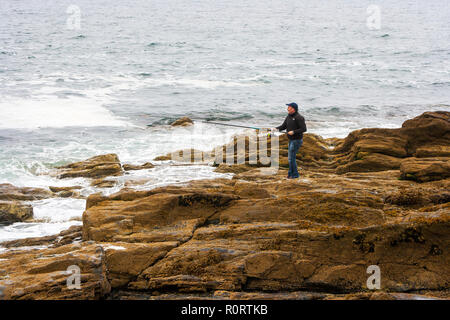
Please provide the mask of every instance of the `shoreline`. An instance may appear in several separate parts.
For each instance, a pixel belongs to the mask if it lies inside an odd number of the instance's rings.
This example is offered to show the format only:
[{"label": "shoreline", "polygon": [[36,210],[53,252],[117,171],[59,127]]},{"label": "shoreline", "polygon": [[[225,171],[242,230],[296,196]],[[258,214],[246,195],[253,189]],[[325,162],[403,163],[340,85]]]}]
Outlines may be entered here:
[{"label": "shoreline", "polygon": [[[450,112],[430,112],[406,121],[400,129],[364,129],[353,131],[344,139],[324,139],[312,134],[305,134],[304,143],[297,157],[302,176],[300,180],[291,181],[284,179],[286,164],[286,138],[280,137],[278,174],[272,175],[258,162],[254,165],[217,166],[216,171],[235,174],[231,179],[220,178],[197,180],[145,190],[126,188],[107,196],[92,194],[87,197],[83,226],[69,229],[58,235],[40,238],[11,241],[5,245],[16,248],[22,244],[48,245],[48,249],[0,251],[0,266],[10,275],[4,293],[6,299],[91,299],[108,298],[121,299],[145,297],[149,299],[186,297],[191,298],[202,297],[230,299],[255,298],[332,299],[349,298],[400,299],[401,295],[412,292],[449,299],[450,277],[438,271],[449,264],[449,240],[450,132]],[[108,177],[122,176],[126,170],[115,155],[103,155],[59,168],[61,176],[88,176],[98,183],[108,183]],[[46,192],[37,188],[17,188],[9,193],[30,200],[63,194],[68,197],[78,196],[76,188],[56,189]],[[64,287],[65,275],[57,274],[73,264],[79,265],[85,278],[81,290],[71,291]],[[382,271],[382,289],[372,292],[364,287],[367,279],[366,267],[378,263]],[[22,274],[32,271],[39,290],[30,289],[30,283],[21,283]],[[18,205],[11,212],[29,212],[29,207]],[[127,167],[132,170],[149,169],[152,163],[141,166]],[[51,290],[44,284],[49,278],[54,279]],[[5,286],[5,278],[0,274],[0,285]],[[94,261],[82,257],[86,254],[95,257]],[[20,261],[29,261],[20,267],[14,265]],[[251,153],[246,151],[244,155],[247,161]],[[35,261],[36,256],[49,257]],[[317,291],[308,296],[305,292]]]}]

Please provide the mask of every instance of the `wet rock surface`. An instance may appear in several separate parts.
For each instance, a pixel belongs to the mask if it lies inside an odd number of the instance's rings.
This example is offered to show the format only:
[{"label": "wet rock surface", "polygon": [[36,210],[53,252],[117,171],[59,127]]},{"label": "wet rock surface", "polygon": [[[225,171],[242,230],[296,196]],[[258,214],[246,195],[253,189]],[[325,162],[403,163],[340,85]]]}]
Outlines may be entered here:
[{"label": "wet rock surface", "polygon": [[124,163],[123,168],[126,172],[127,171],[137,170],[148,169],[154,168],[154,165],[152,163],[148,162],[145,163],[141,165],[125,164]]},{"label": "wet rock surface", "polygon": [[83,161],[78,162],[69,164],[64,166],[57,167],[58,171],[58,178],[72,178],[79,177],[96,178],[100,178],[108,176],[115,176],[123,174],[123,170],[117,154],[106,154],[105,155],[95,156]]},{"label": "wet rock surface", "polygon": [[18,187],[8,183],[4,183],[0,185],[0,225],[8,225],[17,222],[23,222],[33,218],[33,208],[29,201],[40,200],[50,198],[56,195],[48,189],[28,187]]},{"label": "wet rock surface", "polygon": [[171,126],[188,126],[193,124],[193,121],[188,117],[184,117],[180,118],[171,123]]},{"label": "wet rock surface", "polygon": [[0,200],[13,201],[22,201],[39,200],[48,198],[52,198],[53,194],[50,190],[41,188],[23,187],[18,187],[8,183],[0,184]]},{"label": "wet rock surface", "polygon": [[17,201],[0,201],[0,225],[6,225],[11,224],[15,222],[22,222],[32,218],[33,216],[33,209],[31,205],[27,204],[23,204]]}]

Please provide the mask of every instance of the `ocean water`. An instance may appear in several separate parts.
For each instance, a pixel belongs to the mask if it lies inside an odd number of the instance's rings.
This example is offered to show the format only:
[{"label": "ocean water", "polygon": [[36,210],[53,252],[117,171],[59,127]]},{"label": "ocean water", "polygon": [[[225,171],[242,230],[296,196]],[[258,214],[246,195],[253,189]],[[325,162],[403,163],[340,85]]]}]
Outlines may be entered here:
[{"label": "ocean water", "polygon": [[[285,103],[296,101],[307,121],[308,131],[327,137],[345,137],[350,131],[365,127],[398,127],[405,120],[430,110],[450,110],[450,2],[446,0],[408,0],[388,1],[338,0],[334,1],[298,0],[263,1],[173,0],[62,1],[2,0],[0,4],[0,183],[11,183],[18,186],[82,185],[84,196],[94,192],[112,193],[121,188],[130,176],[119,178],[117,187],[110,189],[93,188],[85,178],[58,180],[48,174],[54,166],[109,152],[117,153],[121,161],[136,164],[152,160],[156,156],[187,147],[208,150],[227,141],[234,134],[243,130],[196,122],[193,127],[172,129],[167,123],[186,114],[194,119],[272,128],[280,124],[285,114]],[[20,223],[0,228],[0,241],[56,233],[79,222],[85,204],[84,200],[56,199],[33,202],[37,223]],[[219,176],[208,166],[170,167],[166,162],[157,167],[130,174],[132,178],[149,180],[138,188],[150,188],[166,184]],[[378,13],[380,22],[374,27],[369,22]]]}]

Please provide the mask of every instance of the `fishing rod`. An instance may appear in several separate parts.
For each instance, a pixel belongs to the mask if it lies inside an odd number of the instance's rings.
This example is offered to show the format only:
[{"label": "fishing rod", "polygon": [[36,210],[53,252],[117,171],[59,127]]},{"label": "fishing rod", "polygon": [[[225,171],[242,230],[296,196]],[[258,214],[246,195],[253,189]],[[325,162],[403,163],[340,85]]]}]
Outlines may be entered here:
[{"label": "fishing rod", "polygon": [[245,128],[259,130],[268,129],[270,128],[263,128],[248,126],[238,125],[232,124],[228,124],[216,122],[205,121],[201,121],[199,122],[205,123],[219,125],[234,127]]},{"label": "fishing rod", "polygon": [[[271,129],[269,128],[262,128],[250,126],[246,126],[233,124],[228,124],[224,123],[214,122],[197,119],[192,119],[191,117],[191,120],[198,122],[210,124],[226,126],[235,127],[252,129],[256,130]],[[152,124],[150,124],[146,126],[152,126]],[[157,117],[155,116],[149,116],[152,117]]]},{"label": "fishing rod", "polygon": [[[244,128],[258,130],[263,130],[265,129],[269,131],[267,134],[267,135],[269,138],[272,134],[273,133],[271,128],[262,128],[250,126],[237,125],[233,124],[227,124],[223,123],[206,121],[201,121],[200,119],[200,122],[205,123],[217,125],[220,125],[234,127]],[[286,133],[285,129],[281,131],[278,132],[285,133]],[[196,121],[198,121],[197,119]]]},{"label": "fishing rod", "polygon": [[[263,128],[251,126],[247,126],[241,125],[231,124],[216,122],[208,121],[197,119],[190,119],[197,122],[199,122],[209,124],[226,126],[230,127],[234,127],[251,129],[258,130],[262,130],[266,129],[267,130],[271,130],[271,128]],[[152,125],[147,125],[150,126]]]}]

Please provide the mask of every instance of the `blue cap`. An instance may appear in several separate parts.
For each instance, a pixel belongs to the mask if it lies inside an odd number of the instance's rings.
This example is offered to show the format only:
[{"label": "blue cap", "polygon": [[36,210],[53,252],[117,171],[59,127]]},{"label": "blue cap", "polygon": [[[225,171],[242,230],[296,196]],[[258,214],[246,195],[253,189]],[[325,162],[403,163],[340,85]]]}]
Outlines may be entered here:
[{"label": "blue cap", "polygon": [[296,112],[298,112],[298,105],[294,102],[287,104],[286,105],[291,107],[295,109]]}]

